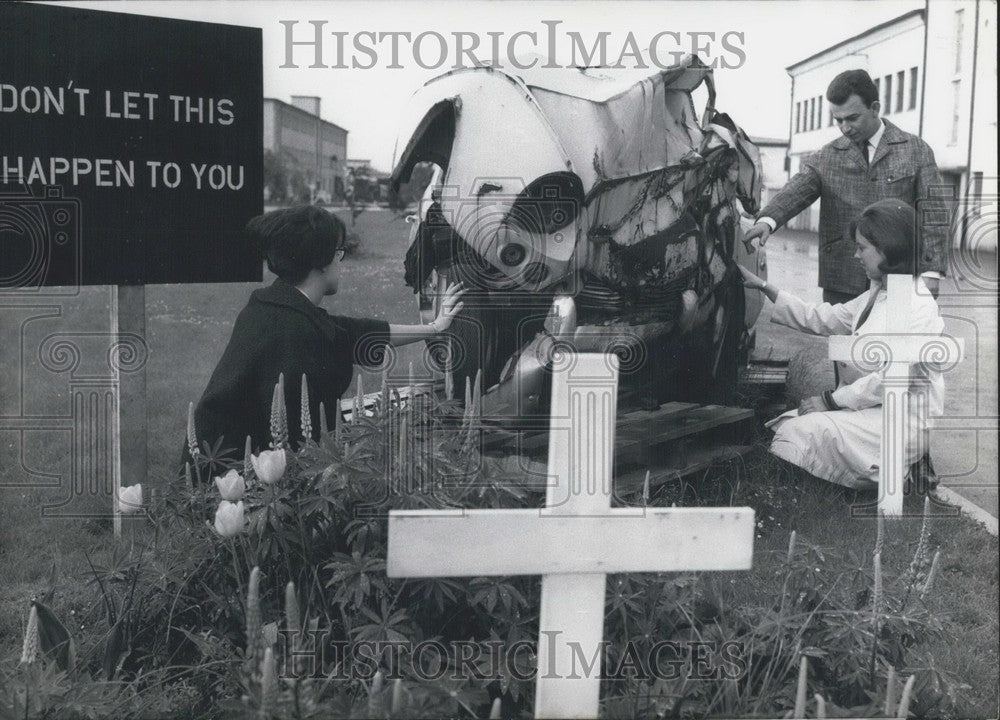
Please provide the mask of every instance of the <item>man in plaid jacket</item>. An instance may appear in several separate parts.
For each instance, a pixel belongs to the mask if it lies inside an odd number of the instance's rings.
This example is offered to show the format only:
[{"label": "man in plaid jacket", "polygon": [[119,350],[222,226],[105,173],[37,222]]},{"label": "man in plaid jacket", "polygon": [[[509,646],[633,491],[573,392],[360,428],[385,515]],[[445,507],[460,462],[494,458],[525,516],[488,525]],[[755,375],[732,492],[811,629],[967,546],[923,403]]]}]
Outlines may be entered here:
[{"label": "man in plaid jacket", "polygon": [[[846,236],[848,224],[868,205],[880,199],[897,198],[917,208],[920,246],[917,265],[927,286],[936,298],[940,279],[945,274],[948,226],[941,223],[942,213],[926,213],[933,187],[941,185],[933,152],[925,142],[879,117],[878,90],[865,70],[850,70],[835,76],[825,94],[842,135],[803,161],[802,168],[759,214],[758,221],[746,236],[747,241],[758,237],[762,246],[772,232],[820,198],[819,246],[819,281],[825,302],[844,303],[868,289],[868,280],[861,265],[854,260],[855,239]],[[920,219],[934,215],[935,224]]]}]

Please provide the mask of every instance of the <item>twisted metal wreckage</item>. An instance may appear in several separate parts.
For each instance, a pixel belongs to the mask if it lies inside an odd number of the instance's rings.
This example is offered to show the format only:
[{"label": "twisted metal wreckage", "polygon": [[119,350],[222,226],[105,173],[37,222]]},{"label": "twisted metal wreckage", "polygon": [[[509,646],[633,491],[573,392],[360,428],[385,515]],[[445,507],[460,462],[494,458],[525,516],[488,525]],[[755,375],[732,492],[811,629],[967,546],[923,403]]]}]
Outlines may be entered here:
[{"label": "twisted metal wreckage", "polygon": [[[753,342],[749,332],[762,306],[757,293],[745,293],[736,263],[764,275],[764,253],[744,245],[740,217],[758,210],[762,183],[759,151],[729,116],[716,111],[712,70],[690,55],[669,70],[616,72],[604,68],[532,69],[516,75],[488,67],[453,71],[428,81],[413,97],[397,144],[393,188],[409,180],[417,163],[430,162],[437,166],[412,227],[405,279],[421,296],[423,312],[433,313],[430,300],[449,281],[462,280],[468,289],[464,309],[451,327],[450,360],[458,388],[482,370],[483,415],[522,417],[545,413],[553,349],[566,342],[580,352],[614,351],[620,358],[622,403],[651,407],[666,400],[721,401],[731,399],[740,366]],[[707,96],[700,123],[694,100]]]}]

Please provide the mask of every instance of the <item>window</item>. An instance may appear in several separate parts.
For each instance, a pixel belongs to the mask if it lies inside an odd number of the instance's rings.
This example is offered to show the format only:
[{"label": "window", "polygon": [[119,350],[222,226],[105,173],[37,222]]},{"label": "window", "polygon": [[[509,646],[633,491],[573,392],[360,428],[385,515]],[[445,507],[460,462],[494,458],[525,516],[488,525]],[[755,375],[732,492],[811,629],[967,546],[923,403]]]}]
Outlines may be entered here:
[{"label": "window", "polygon": [[796,109],[795,132],[797,133],[801,132],[801,102],[796,102]]},{"label": "window", "polygon": [[810,98],[808,106],[808,128],[806,128],[810,131],[814,129],[815,99],[816,98]]},{"label": "window", "polygon": [[910,92],[908,109],[911,110],[916,109],[918,89],[918,68],[913,66],[910,70]]},{"label": "window", "polygon": [[905,83],[904,85],[905,74],[903,70],[896,73],[896,99],[895,112],[902,112],[903,110]]},{"label": "window", "polygon": [[823,97],[819,96],[817,99],[817,105],[816,122],[817,128],[822,128],[822,115]]},{"label": "window", "polygon": [[954,145],[958,142],[960,115],[961,80],[957,79],[952,82],[952,117],[951,134],[949,144]]},{"label": "window", "polygon": [[954,33],[955,37],[954,42],[955,53],[954,58],[954,71],[956,74],[961,72],[962,68],[962,60],[963,50],[962,46],[964,30],[964,9],[959,9],[955,11],[954,24]]},{"label": "window", "polygon": [[[983,198],[983,179],[984,177],[982,172],[977,171],[973,173],[971,184],[971,197],[977,200]],[[977,218],[981,217],[983,209],[983,204],[978,202],[969,203],[971,212],[970,213],[971,216]]]},{"label": "window", "polygon": [[883,114],[889,115],[892,107],[892,75],[886,75],[884,78],[884,91]]}]

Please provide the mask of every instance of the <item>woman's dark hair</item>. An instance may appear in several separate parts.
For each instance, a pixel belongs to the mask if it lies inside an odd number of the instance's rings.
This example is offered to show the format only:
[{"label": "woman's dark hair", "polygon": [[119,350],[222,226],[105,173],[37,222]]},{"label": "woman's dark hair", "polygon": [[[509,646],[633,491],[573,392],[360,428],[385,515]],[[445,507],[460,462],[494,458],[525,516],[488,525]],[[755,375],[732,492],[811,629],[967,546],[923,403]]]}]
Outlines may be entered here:
[{"label": "woman's dark hair", "polygon": [[863,210],[857,218],[850,223],[848,231],[849,237],[853,242],[858,232],[885,256],[885,260],[878,268],[887,274],[914,274],[917,254],[915,227],[915,210],[902,200],[884,199],[871,204]]},{"label": "woman's dark hair", "polygon": [[843,105],[851,95],[857,94],[867,107],[871,108],[872,103],[878,100],[878,90],[867,72],[859,69],[843,71],[833,79],[828,86],[826,96],[829,102],[836,105]]},{"label": "woman's dark hair", "polygon": [[343,248],[346,236],[345,226],[340,219],[323,209],[308,204],[269,212],[254,218],[248,223],[246,230],[251,240],[259,244],[266,256],[268,268],[283,280],[291,284],[297,284],[306,278],[311,270],[324,268],[332,262],[337,251]]}]

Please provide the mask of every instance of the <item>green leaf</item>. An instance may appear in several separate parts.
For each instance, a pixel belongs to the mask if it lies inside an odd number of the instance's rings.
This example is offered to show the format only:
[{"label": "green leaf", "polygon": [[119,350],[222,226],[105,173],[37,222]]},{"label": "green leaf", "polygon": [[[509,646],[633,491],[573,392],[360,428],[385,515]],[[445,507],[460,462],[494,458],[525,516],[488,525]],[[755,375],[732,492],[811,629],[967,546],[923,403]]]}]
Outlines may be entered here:
[{"label": "green leaf", "polygon": [[53,611],[41,602],[33,601],[38,614],[38,629],[40,646],[44,654],[54,661],[61,670],[69,671],[75,663],[75,657],[73,641],[68,629],[56,616]]},{"label": "green leaf", "polygon": [[104,654],[102,661],[102,667],[106,679],[111,681],[115,677],[121,660],[128,646],[125,629],[124,615],[115,624],[112,628],[107,641]]}]

